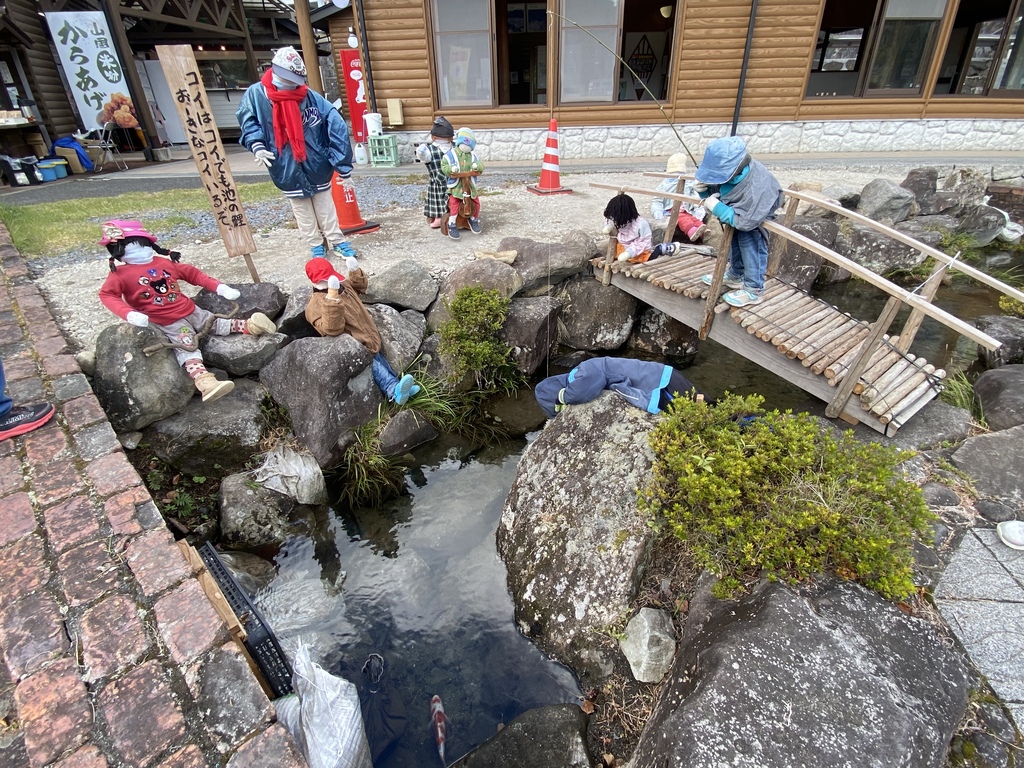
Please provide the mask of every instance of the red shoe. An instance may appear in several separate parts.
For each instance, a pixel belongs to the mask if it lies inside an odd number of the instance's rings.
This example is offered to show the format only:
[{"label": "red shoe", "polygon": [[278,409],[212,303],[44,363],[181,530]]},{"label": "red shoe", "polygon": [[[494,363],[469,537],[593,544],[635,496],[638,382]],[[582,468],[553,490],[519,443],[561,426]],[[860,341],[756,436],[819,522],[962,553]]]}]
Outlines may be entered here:
[{"label": "red shoe", "polygon": [[0,440],[11,438],[27,433],[47,423],[53,416],[55,412],[55,407],[47,402],[37,405],[12,408],[0,418]]},{"label": "red shoe", "polygon": [[698,243],[706,232],[706,227],[703,223],[693,227],[686,232],[687,238],[693,243]]}]

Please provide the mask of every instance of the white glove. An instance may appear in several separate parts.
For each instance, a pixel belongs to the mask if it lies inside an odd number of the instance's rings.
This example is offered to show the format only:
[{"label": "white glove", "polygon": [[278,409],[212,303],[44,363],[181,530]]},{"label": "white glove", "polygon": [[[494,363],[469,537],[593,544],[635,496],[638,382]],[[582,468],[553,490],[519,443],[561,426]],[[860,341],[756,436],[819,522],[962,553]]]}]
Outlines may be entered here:
[{"label": "white glove", "polygon": [[240,296],[240,291],[237,290],[226,284],[220,283],[216,290],[217,295],[231,301],[236,301]]},{"label": "white glove", "polygon": [[359,264],[357,260],[354,256],[345,256],[344,259],[347,270],[351,273],[359,268]]},{"label": "white glove", "polygon": [[612,235],[615,231],[614,224],[609,223],[603,228],[602,232],[607,235]]},{"label": "white glove", "polygon": [[268,150],[264,149],[259,149],[254,152],[254,162],[269,168],[276,159],[276,155]]},{"label": "white glove", "polygon": [[700,181],[694,180],[692,186],[693,189],[697,194],[708,191],[708,185]]},{"label": "white glove", "polygon": [[713,213],[714,209],[720,201],[718,194],[714,194],[709,196],[703,200],[703,205],[708,213]]},{"label": "white glove", "polygon": [[149,326],[149,318],[146,314],[136,311],[129,311],[126,317],[126,321],[133,326],[144,328]]},{"label": "white glove", "polygon": [[341,282],[337,276],[333,275],[328,277],[327,282],[328,288],[335,291],[339,290],[341,286]]}]

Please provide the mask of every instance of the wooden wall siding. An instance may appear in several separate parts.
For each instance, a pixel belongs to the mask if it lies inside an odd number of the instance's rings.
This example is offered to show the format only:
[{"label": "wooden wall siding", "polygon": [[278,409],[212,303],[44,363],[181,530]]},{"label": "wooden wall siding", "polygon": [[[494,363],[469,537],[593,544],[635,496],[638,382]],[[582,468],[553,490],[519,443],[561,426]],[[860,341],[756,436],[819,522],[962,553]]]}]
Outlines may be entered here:
[{"label": "wooden wall siding", "polygon": [[43,27],[44,19],[38,15],[39,8],[36,0],[7,0],[8,16],[19,30],[31,38],[33,42],[31,50],[21,49],[25,68],[42,121],[47,127],[53,140],[77,132],[80,126],[60,73],[55,53],[51,53],[51,46]]}]

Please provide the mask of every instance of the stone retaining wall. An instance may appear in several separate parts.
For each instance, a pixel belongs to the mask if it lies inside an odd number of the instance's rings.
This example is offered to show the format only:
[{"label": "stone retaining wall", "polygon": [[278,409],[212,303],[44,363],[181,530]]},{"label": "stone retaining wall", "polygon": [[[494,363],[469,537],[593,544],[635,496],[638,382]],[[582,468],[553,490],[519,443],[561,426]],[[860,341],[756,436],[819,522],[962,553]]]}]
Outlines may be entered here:
[{"label": "stone retaining wall", "polygon": [[274,720],[273,708],[169,532],[160,513],[128,459],[5,228],[0,223],[0,350],[11,396],[21,405],[46,400],[55,403],[58,413],[47,425],[18,439],[0,441],[0,711],[0,763],[6,768],[52,765],[68,768],[101,768],[124,765],[165,768],[306,766],[289,734]]}]

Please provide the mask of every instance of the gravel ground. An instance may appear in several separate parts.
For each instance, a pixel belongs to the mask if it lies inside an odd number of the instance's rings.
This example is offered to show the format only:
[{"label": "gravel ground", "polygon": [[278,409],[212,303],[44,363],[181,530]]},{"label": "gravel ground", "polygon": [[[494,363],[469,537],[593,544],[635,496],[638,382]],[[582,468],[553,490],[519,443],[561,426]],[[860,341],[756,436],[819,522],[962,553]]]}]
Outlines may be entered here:
[{"label": "gravel ground", "polygon": [[[483,231],[479,236],[464,230],[460,241],[454,241],[429,228],[422,214],[423,175],[359,177],[354,184],[362,217],[381,223],[380,232],[352,237],[361,264],[370,276],[403,259],[416,259],[438,277],[473,259],[475,250],[495,250],[502,237],[515,236],[556,243],[570,230],[580,229],[597,236],[603,226],[602,211],[613,191],[590,188],[592,182],[652,189],[659,181],[638,172],[561,173],[561,184],[574,190],[573,194],[538,196],[527,191],[526,184],[535,183],[535,175],[489,174],[483,177],[481,200]],[[42,257],[24,254],[68,341],[77,349],[91,349],[101,329],[118,320],[99,302],[98,291],[108,271],[106,250],[98,246],[93,250]],[[253,260],[261,280],[276,283],[286,294],[306,281],[304,269],[309,250],[296,231],[288,203],[283,198],[246,207],[258,244]],[[211,215],[198,211],[194,224],[157,232],[161,245],[181,251],[184,260],[225,283],[243,283],[251,280],[243,258],[228,258]],[[784,187],[798,180],[859,189],[881,175],[898,182],[906,175],[904,169],[892,173],[862,172],[840,167],[827,169],[787,167],[773,170]],[[649,198],[634,194],[641,215],[649,211]],[[124,219],[138,216],[132,211],[124,211]]]}]

